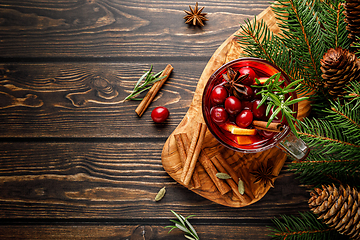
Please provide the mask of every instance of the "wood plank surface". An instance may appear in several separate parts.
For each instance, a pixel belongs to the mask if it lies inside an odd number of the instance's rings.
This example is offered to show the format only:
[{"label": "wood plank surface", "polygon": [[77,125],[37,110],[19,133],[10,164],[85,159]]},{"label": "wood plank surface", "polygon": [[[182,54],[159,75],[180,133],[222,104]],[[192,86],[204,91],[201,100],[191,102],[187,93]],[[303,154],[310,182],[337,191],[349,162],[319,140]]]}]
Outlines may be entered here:
[{"label": "wood plank surface", "polygon": [[[270,219],[277,214],[284,214],[294,207],[298,210],[307,208],[308,195],[302,187],[293,188],[298,184],[293,175],[283,171],[275,183],[276,187],[270,190],[263,200],[245,208],[237,209],[222,206],[214,203],[190,191],[170,178],[162,167],[160,158],[163,142],[121,142],[105,141],[83,141],[69,142],[47,141],[25,142],[21,141],[0,143],[1,166],[0,171],[0,218],[5,219],[19,219],[24,218],[47,219],[121,219],[125,220],[138,219],[166,219],[171,218],[170,210],[179,211],[186,215],[194,214],[201,219],[213,218],[225,220],[230,219]],[[154,201],[156,194],[164,185],[167,190],[165,197],[159,202]]]},{"label": "wood plank surface", "polygon": [[51,1],[1,0],[0,5],[0,34],[1,38],[0,51],[1,58],[14,58],[69,57],[73,58],[86,57],[102,57],[129,58],[138,61],[151,57],[190,58],[188,57],[208,58],[229,35],[236,31],[244,20],[252,18],[270,5],[267,0],[247,1],[230,1],[226,0],[199,2],[199,6],[205,6],[204,11],[210,19],[203,28],[196,28],[184,23],[185,10],[189,10],[189,4],[194,8],[195,2],[190,0],[182,1],[153,0],[149,1],[132,0],[128,1],[116,0],[112,1],[104,0],[79,0]]},{"label": "wood plank surface", "polygon": [[[30,226],[12,226],[0,227],[0,238],[4,240],[9,239],[42,239],[46,240],[51,239],[104,239],[123,240],[127,239],[136,240],[152,239],[161,240],[184,240],[184,234],[179,230],[175,230],[168,234],[169,229],[164,229],[165,225],[133,225],[111,226],[99,226],[92,224],[85,226],[77,226],[75,223],[75,226]],[[228,226],[224,225],[220,226],[216,226],[209,224],[194,225],[200,238],[200,239],[213,240],[223,239],[224,233],[225,231],[228,239],[258,239],[256,240],[269,239],[265,236],[270,232],[266,227],[254,226],[245,226],[238,224]],[[12,237],[8,237],[10,232]],[[172,224],[169,220],[168,225]]]},{"label": "wood plank surface", "polygon": [[[207,62],[170,62],[174,66],[174,70],[169,78],[143,116],[139,118],[135,111],[140,101],[121,102],[132,90],[134,85],[143,73],[150,69],[151,63],[16,63],[0,65],[0,127],[1,137],[126,137],[131,138],[142,137],[167,137],[181,121],[189,106],[202,70]],[[152,109],[158,106],[166,106],[170,112],[170,118],[163,124],[154,124],[150,116]],[[163,70],[168,62],[159,62],[153,65],[153,74]]]}]

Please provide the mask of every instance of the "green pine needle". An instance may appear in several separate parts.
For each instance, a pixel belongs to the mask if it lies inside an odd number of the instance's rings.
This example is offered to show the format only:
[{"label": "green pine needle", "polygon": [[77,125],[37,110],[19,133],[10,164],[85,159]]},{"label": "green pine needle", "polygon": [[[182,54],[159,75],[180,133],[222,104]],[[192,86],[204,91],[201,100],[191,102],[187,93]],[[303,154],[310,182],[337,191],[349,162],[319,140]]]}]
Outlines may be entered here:
[{"label": "green pine needle", "polygon": [[360,177],[359,173],[360,169],[360,97],[356,96],[360,90],[360,83],[353,83],[351,88],[348,89],[349,94],[355,94],[355,97],[350,97],[348,102],[341,101],[330,101],[331,106],[322,110],[324,114],[317,118],[310,119],[306,118],[298,124],[298,134],[312,149],[307,159],[302,162],[293,162],[288,168],[298,174],[302,182],[307,185],[320,186],[323,184],[329,184],[335,182],[360,187]]},{"label": "green pine needle", "polygon": [[305,212],[303,213],[299,213],[300,217],[284,215],[281,216],[281,219],[275,218],[272,220],[275,226],[268,228],[273,232],[269,235],[272,239],[287,240],[335,240],[350,239],[345,236],[340,234],[334,229],[329,228],[328,226],[317,219],[316,215],[310,212]]}]

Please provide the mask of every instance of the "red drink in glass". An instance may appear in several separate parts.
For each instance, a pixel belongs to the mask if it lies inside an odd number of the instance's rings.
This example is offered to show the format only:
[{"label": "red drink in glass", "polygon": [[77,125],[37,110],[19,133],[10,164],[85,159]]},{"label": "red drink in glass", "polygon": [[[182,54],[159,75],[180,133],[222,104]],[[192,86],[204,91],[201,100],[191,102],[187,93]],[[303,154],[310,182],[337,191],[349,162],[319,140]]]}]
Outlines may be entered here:
[{"label": "red drink in glass", "polygon": [[[265,115],[266,105],[256,108],[259,101],[259,95],[256,95],[257,89],[250,86],[256,83],[248,78],[241,82],[248,88],[249,95],[236,96],[240,101],[240,108],[238,102],[231,98],[227,106],[227,101],[212,101],[213,96],[223,96],[224,94],[219,90],[219,86],[224,86],[227,81],[224,78],[223,74],[227,74],[228,68],[241,72],[248,73],[250,78],[267,79],[276,73],[281,72],[281,76],[279,81],[285,80],[284,86],[290,83],[286,74],[282,72],[279,68],[264,60],[255,58],[240,58],[225,64],[212,74],[207,83],[203,92],[202,107],[204,119],[210,131],[219,142],[231,149],[247,153],[254,153],[266,150],[272,148],[290,132],[290,127],[285,127],[283,131],[274,133],[267,131],[254,129],[251,123],[252,120],[267,121],[271,114]],[[241,135],[230,133],[233,128],[239,128],[248,129],[249,135]],[[297,112],[297,104],[294,103],[292,111]],[[234,98],[233,94],[228,89],[228,97]],[[292,99],[298,98],[294,92],[292,92]],[[272,121],[280,122],[281,116],[280,118]],[[223,114],[223,108],[228,112]],[[286,124],[285,117],[282,123]],[[217,92],[212,94],[215,88]],[[290,95],[285,96],[287,99]]]}]

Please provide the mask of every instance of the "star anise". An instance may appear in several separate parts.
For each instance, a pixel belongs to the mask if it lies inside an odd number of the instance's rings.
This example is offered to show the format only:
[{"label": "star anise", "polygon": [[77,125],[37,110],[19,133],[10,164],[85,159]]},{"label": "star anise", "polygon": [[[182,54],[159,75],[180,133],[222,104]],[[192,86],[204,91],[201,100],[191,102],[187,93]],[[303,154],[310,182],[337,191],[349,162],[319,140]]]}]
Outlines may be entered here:
[{"label": "star anise", "polygon": [[185,23],[190,24],[192,23],[194,26],[198,24],[201,26],[205,26],[204,25],[203,21],[208,21],[208,19],[204,16],[208,13],[202,13],[202,10],[205,8],[203,7],[199,9],[198,8],[198,4],[196,1],[195,8],[194,10],[190,5],[189,7],[191,11],[184,10],[188,15],[183,18],[187,20],[186,21]]},{"label": "star anise", "polygon": [[272,174],[272,166],[268,167],[263,164],[258,168],[258,169],[252,172],[250,172],[255,178],[254,184],[255,183],[263,183],[265,188],[268,185],[266,184],[270,184],[271,187],[274,187],[274,181],[276,177],[276,176]]},{"label": "star anise", "polygon": [[249,74],[242,75],[241,76],[239,71],[236,71],[229,67],[227,68],[227,72],[226,74],[222,74],[223,78],[227,81],[224,85],[230,92],[230,93],[239,98],[240,98],[242,94],[247,94],[247,89],[244,85],[240,84],[240,82],[247,78]]}]

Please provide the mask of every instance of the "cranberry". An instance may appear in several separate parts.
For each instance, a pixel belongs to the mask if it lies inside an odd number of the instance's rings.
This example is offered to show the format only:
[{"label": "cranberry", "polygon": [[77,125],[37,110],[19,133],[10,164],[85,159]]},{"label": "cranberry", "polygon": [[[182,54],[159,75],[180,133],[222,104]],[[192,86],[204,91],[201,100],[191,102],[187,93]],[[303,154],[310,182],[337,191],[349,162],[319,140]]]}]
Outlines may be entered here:
[{"label": "cranberry", "polygon": [[240,100],[234,96],[229,96],[231,97],[226,98],[225,103],[225,108],[228,113],[234,115],[238,113],[242,110],[242,106]]},{"label": "cranberry", "polygon": [[249,86],[253,84],[254,84],[255,80],[256,74],[252,68],[248,67],[244,67],[240,69],[239,72],[242,75],[249,74],[249,76],[241,82],[241,83],[245,85],[249,85]]},{"label": "cranberry", "polygon": [[252,110],[252,108],[253,102],[249,101],[242,101],[243,108],[246,109]]},{"label": "cranberry", "polygon": [[222,107],[216,106],[218,107],[213,107],[210,112],[211,118],[215,123],[220,124],[224,123],[226,122],[228,118],[228,114],[224,108]]},{"label": "cranberry", "polygon": [[263,119],[265,117],[266,109],[265,105],[263,104],[259,107],[258,107],[260,103],[260,100],[256,99],[253,103],[252,110],[254,117],[258,119]]},{"label": "cranberry", "polygon": [[253,113],[249,110],[244,110],[240,112],[241,113],[237,115],[236,120],[236,124],[240,127],[245,128],[249,126],[252,123],[253,119]]},{"label": "cranberry", "polygon": [[258,99],[261,100],[262,99],[262,95],[260,94],[256,94],[262,90],[259,88],[255,88],[253,92],[254,94],[254,99]]},{"label": "cranberry", "polygon": [[243,99],[246,100],[252,100],[254,97],[254,92],[252,88],[248,86],[245,85],[246,89],[246,93],[244,94],[243,95]]},{"label": "cranberry", "polygon": [[223,104],[228,96],[228,92],[226,88],[222,86],[216,86],[212,91],[210,97],[211,101],[215,104]]},{"label": "cranberry", "polygon": [[168,118],[169,114],[169,110],[165,107],[159,106],[161,107],[157,107],[152,111],[151,116],[152,120],[157,123],[161,123],[165,121]]}]

